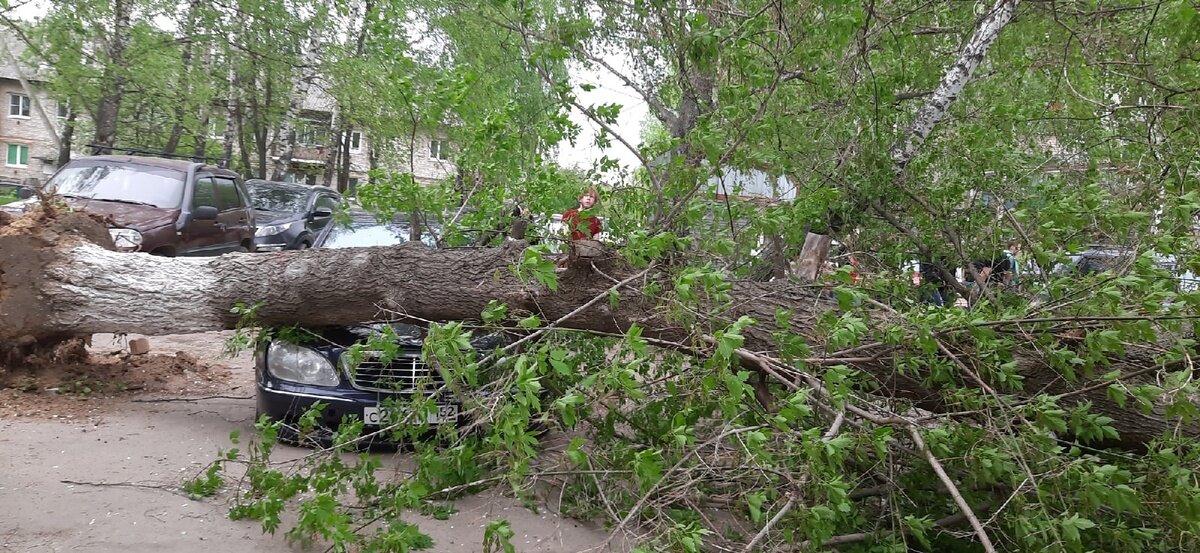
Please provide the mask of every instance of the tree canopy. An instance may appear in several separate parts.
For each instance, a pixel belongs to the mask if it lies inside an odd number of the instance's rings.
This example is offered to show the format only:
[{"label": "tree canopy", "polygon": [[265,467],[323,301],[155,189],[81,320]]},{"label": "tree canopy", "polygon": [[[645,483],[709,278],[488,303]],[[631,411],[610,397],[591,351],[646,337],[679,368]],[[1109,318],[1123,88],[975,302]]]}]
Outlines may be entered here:
[{"label": "tree canopy", "polygon": [[[117,5],[81,11],[63,2],[25,32],[57,70],[50,90],[95,113],[115,90],[124,93],[116,140],[154,147],[168,143],[172,124],[212,150],[205,121],[241,118],[242,172],[265,171],[269,134],[281,126],[299,67],[319,64],[347,122],[384,139],[402,140],[421,128],[446,127],[460,177],[418,186],[409,171],[376,171],[358,199],[373,210],[437,214],[446,246],[466,244],[476,230],[504,228],[516,203],[543,217],[569,208],[584,185],[600,184],[612,258],[558,272],[547,243],[501,249],[379,252],[377,259],[409,259],[464,268],[440,280],[413,269],[414,282],[376,280],[369,307],[435,320],[424,352],[461,385],[501,391],[471,403],[480,420],[471,430],[437,427],[440,440],[419,440],[416,474],[397,482],[374,478],[369,460],[352,467],[336,456],[315,457],[304,472],[288,472],[266,462],[277,429],[264,422],[262,442],[222,460],[196,484],[219,482],[222,467],[244,462],[249,477],[234,512],[276,530],[285,504],[301,513],[291,536],[374,550],[404,550],[421,542],[401,514],[486,484],[505,483],[522,495],[552,484],[564,513],[609,521],[614,535],[645,551],[1182,551],[1200,547],[1195,348],[1197,245],[1197,94],[1200,90],[1200,25],[1193,2],[819,2],[594,0],[582,2],[379,0],[356,3],[237,2],[173,9],[140,0],[127,9],[126,44],[114,51]],[[298,300],[253,287],[216,291],[214,325],[256,328],[273,337],[296,318]],[[627,89],[652,114],[644,133],[616,128],[626,100],[586,105],[581,67]],[[815,279],[779,278],[779,260],[795,259],[809,234],[832,238],[837,268]],[[574,170],[557,166],[551,152],[563,140],[631,151],[641,166],[624,171],[611,156]],[[759,172],[794,189],[769,199],[715,193],[714,178]],[[539,338],[492,354],[463,351],[463,335],[505,327]],[[963,306],[934,306],[909,276],[914,260],[934,267]],[[1012,244],[1022,268],[1009,283],[983,278],[978,260],[994,260]],[[467,286],[474,274],[480,295],[452,310],[421,302]],[[66,268],[126,263],[83,246]],[[201,270],[199,261],[145,260],[138,271]],[[488,532],[484,550],[512,549],[500,520]],[[315,276],[327,251],[287,257]],[[1108,252],[1088,271],[1069,257],[1086,249]],[[304,41],[318,33],[325,42],[317,59],[304,59]],[[170,31],[149,23],[164,10],[179,21]],[[570,118],[573,111],[603,130],[594,136]],[[363,513],[384,523],[367,531],[353,517]],[[395,430],[415,438],[430,430],[418,425]],[[220,271],[238,261],[216,260],[202,270]]]}]

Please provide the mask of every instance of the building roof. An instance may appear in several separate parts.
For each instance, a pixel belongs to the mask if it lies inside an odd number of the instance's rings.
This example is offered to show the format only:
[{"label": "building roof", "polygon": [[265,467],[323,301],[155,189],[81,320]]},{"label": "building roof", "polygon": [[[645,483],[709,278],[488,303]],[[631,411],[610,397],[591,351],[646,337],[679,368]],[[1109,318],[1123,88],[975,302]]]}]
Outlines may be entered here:
[{"label": "building roof", "polygon": [[0,79],[18,80],[23,79],[36,82],[46,82],[49,78],[49,68],[39,63],[30,61],[26,55],[27,48],[25,43],[17,34],[10,30],[1,30],[0,35]]}]

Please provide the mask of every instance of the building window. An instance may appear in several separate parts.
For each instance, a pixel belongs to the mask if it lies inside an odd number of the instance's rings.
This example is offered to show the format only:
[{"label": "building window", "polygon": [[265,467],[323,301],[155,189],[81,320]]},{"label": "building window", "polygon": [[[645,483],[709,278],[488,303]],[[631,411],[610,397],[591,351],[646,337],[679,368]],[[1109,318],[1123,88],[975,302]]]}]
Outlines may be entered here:
[{"label": "building window", "polygon": [[28,157],[29,151],[27,146],[14,144],[9,144],[7,147],[7,153],[6,164],[9,166],[18,166],[23,167],[28,165]]},{"label": "building window", "polygon": [[356,131],[351,133],[350,138],[350,152],[361,152],[361,138],[362,140],[361,132]]},{"label": "building window", "polygon": [[19,117],[30,117],[30,100],[28,96],[20,94],[10,94],[10,116]]},{"label": "building window", "polygon": [[69,117],[70,113],[70,108],[68,102],[57,102],[57,117],[60,119],[65,119]]},{"label": "building window", "polygon": [[450,159],[449,143],[447,141],[439,140],[430,140],[430,158],[433,159],[446,161]]},{"label": "building window", "polygon": [[296,143],[305,146],[322,146],[328,143],[329,137],[329,130],[328,123],[316,120],[306,119],[301,119],[296,126]]}]

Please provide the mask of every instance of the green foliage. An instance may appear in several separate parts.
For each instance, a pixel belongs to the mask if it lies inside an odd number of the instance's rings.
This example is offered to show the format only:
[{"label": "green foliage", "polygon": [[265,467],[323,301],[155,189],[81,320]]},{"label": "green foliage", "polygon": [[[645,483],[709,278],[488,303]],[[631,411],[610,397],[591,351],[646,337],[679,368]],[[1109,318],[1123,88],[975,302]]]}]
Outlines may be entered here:
[{"label": "green foliage", "polygon": [[558,279],[555,269],[555,264],[547,258],[548,249],[545,245],[526,248],[523,252],[521,261],[511,267],[512,273],[523,280],[535,280],[551,291],[558,291]]},{"label": "green foliage", "polygon": [[[261,442],[246,452],[247,484],[233,512],[277,531],[285,508],[296,512],[294,535],[367,550],[404,550],[425,544],[400,513],[497,483],[526,500],[544,476],[553,475],[564,512],[644,525],[644,551],[740,550],[777,515],[758,549],[826,550],[835,538],[857,551],[974,551],[980,548],[945,483],[909,435],[914,427],[1000,549],[1015,551],[1178,551],[1200,549],[1200,454],[1196,444],[1195,320],[1200,294],[1178,280],[1185,270],[1200,271],[1194,219],[1200,203],[1196,166],[1199,19],[1190,3],[1144,5],[1110,1],[1020,7],[969,83],[907,164],[899,168],[892,154],[989,4],[971,3],[884,4],[743,2],[684,10],[667,2],[495,2],[468,6],[422,1],[380,3],[364,22],[364,46],[337,45],[323,61],[346,120],[382,140],[409,144],[380,154],[386,167],[359,189],[359,200],[377,212],[425,215],[438,220],[441,245],[498,245],[517,205],[533,214],[536,241],[507,267],[539,300],[576,291],[555,271],[559,240],[539,223],[571,206],[585,185],[606,188],[599,212],[620,255],[591,278],[655,264],[648,278],[603,298],[624,334],[590,335],[559,327],[519,350],[492,355],[471,350],[472,321],[431,325],[423,353],[473,418],[469,430],[420,423],[434,402],[422,396],[387,407],[411,419],[389,433],[412,442],[418,468],[397,480],[377,480],[370,462],[325,454],[292,474],[267,462],[280,425],[260,423]],[[287,89],[300,37],[322,21],[285,19],[283,4],[263,1],[246,6],[263,12],[236,40],[256,53],[273,44],[280,52],[256,69],[230,51],[261,110],[249,126],[260,131],[278,125],[283,100],[265,91]],[[907,275],[911,260],[944,262],[948,270],[993,257],[1014,239],[1024,270],[1011,282],[954,291],[966,306],[929,306]],[[653,120],[638,139],[584,129],[569,112],[611,127],[631,112],[628,103],[586,96],[598,89],[567,67],[603,68],[614,52],[637,71],[623,76],[647,95]],[[42,25],[63,68],[54,93],[99,98],[97,67],[78,56],[85,39],[68,31],[95,21],[62,7]],[[832,269],[813,283],[765,283],[777,253],[794,260],[810,231],[833,234]],[[461,179],[423,186],[413,178],[417,131],[445,128]],[[141,24],[133,40],[145,69],[130,86],[160,100],[181,88],[145,83],[182,64],[181,50],[147,48],[161,34]],[[546,156],[563,141],[610,151],[625,139],[647,163],[626,175],[608,158],[574,170],[557,167]],[[497,297],[478,314],[486,329],[545,330],[553,319]],[[1136,421],[1163,421],[1164,434],[1131,450],[1116,448]],[[765,187],[794,200],[738,198],[745,174],[759,170]],[[512,526],[497,519],[486,528],[484,550],[512,551]],[[1085,272],[1072,257],[1094,244],[1121,253]],[[186,106],[211,105],[223,86],[191,87]],[[333,434],[343,452],[364,429],[356,420]],[[399,353],[386,331],[368,346],[388,358]],[[426,29],[438,48],[415,48],[406,33]],[[710,508],[736,520],[741,535],[720,531]],[[316,410],[295,422],[302,437],[318,431]],[[358,517],[381,521],[374,535],[354,533]],[[219,487],[219,470],[196,480],[197,492]],[[142,126],[158,111],[130,111]],[[276,331],[275,339],[305,339],[299,332]],[[238,307],[250,329],[255,308]],[[734,190],[711,188],[723,176]]]},{"label": "green foliage", "polygon": [[212,463],[200,476],[186,481],[182,484],[182,490],[194,499],[214,496],[225,483],[221,475],[222,466],[220,461]]},{"label": "green foliage", "polygon": [[484,553],[515,553],[516,549],[514,545],[510,541],[514,534],[510,524],[507,520],[497,520],[486,524],[483,542],[483,549]]}]

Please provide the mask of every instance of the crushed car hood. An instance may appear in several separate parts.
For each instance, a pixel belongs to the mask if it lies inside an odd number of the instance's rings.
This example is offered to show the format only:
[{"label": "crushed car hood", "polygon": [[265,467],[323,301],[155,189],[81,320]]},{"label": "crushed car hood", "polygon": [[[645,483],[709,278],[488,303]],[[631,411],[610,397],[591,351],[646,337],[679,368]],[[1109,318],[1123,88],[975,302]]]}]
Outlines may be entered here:
[{"label": "crushed car hood", "polygon": [[[428,330],[423,326],[398,322],[386,323],[371,323],[342,327],[326,327],[313,330],[330,342],[343,347],[349,347],[355,344],[366,343],[371,337],[382,335],[389,326],[396,336],[396,343],[404,348],[420,349]],[[471,343],[474,348],[482,350],[490,349],[504,344],[506,338],[502,333],[482,334],[475,332],[472,338]]]},{"label": "crushed car hood", "polygon": [[174,223],[178,218],[179,210],[145,205],[130,204],[98,200],[68,199],[68,203],[79,210],[104,216],[110,217],[115,225],[140,231],[145,231]]},{"label": "crushed car hood", "polygon": [[302,219],[304,215],[296,213],[256,209],[256,222],[258,226],[278,225],[295,221]]},{"label": "crushed car hood", "polygon": [[[59,198],[73,209],[98,215],[111,220],[112,226],[132,229],[142,232],[174,223],[178,218],[180,209],[168,208],[163,208],[152,206],[82,198],[64,198]],[[39,203],[38,198],[31,198],[7,205],[11,210],[18,210],[24,211]]]}]

